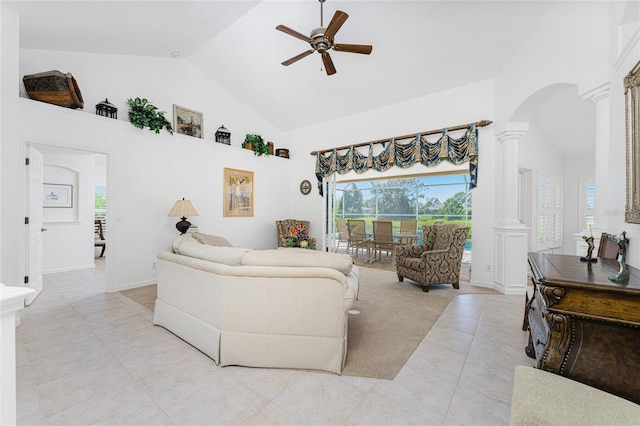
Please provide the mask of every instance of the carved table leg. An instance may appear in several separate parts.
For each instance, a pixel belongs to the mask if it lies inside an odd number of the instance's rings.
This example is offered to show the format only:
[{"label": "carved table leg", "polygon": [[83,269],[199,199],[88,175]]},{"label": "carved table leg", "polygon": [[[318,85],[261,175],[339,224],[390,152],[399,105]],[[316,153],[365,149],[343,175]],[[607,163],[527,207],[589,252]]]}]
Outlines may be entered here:
[{"label": "carved table leg", "polygon": [[547,313],[545,317],[550,329],[549,339],[544,352],[539,362],[539,368],[560,375],[562,363],[569,349],[571,343],[570,320],[567,316],[561,314],[551,313]]}]

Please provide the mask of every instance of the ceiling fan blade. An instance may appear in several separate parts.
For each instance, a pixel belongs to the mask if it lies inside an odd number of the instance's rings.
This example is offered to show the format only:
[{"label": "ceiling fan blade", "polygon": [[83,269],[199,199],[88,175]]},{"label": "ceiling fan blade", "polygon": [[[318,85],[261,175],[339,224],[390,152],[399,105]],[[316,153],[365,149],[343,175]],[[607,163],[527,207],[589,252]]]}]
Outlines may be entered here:
[{"label": "ceiling fan blade", "polygon": [[283,62],[282,61],[282,65],[287,66],[311,54],[315,51],[313,50],[308,50],[287,60]]},{"label": "ceiling fan blade", "polygon": [[343,52],[356,53],[365,54],[369,55],[372,51],[372,45],[344,44],[334,44],[333,48],[337,51]]},{"label": "ceiling fan blade", "polygon": [[294,37],[310,43],[312,41],[309,37],[302,34],[298,32],[283,25],[277,25],[276,29]]},{"label": "ceiling fan blade", "polygon": [[324,64],[327,75],[332,75],[336,73],[336,70],[331,58],[328,52],[324,52],[321,56],[322,56],[322,60]]},{"label": "ceiling fan blade", "polygon": [[338,10],[335,13],[326,30],[324,34],[325,37],[332,39],[347,19],[350,16],[346,13]]}]

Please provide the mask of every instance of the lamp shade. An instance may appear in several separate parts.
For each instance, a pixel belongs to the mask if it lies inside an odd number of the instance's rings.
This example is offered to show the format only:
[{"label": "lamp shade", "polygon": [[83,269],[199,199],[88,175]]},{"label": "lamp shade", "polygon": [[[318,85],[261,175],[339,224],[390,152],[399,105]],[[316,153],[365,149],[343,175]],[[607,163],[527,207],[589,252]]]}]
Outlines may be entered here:
[{"label": "lamp shade", "polygon": [[187,215],[192,216],[198,216],[197,212],[190,201],[183,198],[182,200],[178,200],[174,205],[167,216],[173,217],[176,216],[181,217],[181,221],[176,224],[176,229],[182,234],[186,233],[189,228],[191,224],[186,217]]},{"label": "lamp shade", "polygon": [[192,204],[190,200],[186,200],[183,198],[182,200],[178,200],[174,205],[167,216],[173,217],[192,216],[198,216],[198,213]]}]

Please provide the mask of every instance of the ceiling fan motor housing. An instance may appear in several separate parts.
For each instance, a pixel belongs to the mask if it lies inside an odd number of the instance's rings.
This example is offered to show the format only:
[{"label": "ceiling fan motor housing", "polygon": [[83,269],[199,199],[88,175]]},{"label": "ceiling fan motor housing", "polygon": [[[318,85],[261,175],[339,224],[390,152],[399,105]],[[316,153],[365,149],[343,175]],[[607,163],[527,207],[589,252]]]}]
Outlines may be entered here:
[{"label": "ceiling fan motor housing", "polygon": [[312,48],[320,53],[323,53],[333,47],[333,40],[326,37],[324,35],[326,28],[317,28],[312,30],[310,34],[310,40],[311,38],[310,44]]}]

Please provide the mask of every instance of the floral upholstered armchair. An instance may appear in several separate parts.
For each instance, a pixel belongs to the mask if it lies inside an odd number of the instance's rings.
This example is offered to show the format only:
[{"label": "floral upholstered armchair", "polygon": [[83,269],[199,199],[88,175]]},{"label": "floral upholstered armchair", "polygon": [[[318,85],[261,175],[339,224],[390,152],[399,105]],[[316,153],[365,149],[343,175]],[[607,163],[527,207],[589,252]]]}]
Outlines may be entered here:
[{"label": "floral upholstered armchair", "polygon": [[310,223],[309,221],[290,219],[276,221],[278,236],[278,247],[298,247],[316,250],[316,242],[314,238],[309,237],[308,232]]},{"label": "floral upholstered armchair", "polygon": [[429,284],[452,284],[455,289],[459,289],[459,282],[463,251],[469,229],[453,224],[436,224],[423,227],[423,243],[419,245],[413,245],[401,246],[396,249],[396,264],[398,279],[401,283],[405,277],[421,284],[424,292],[429,292]]}]

